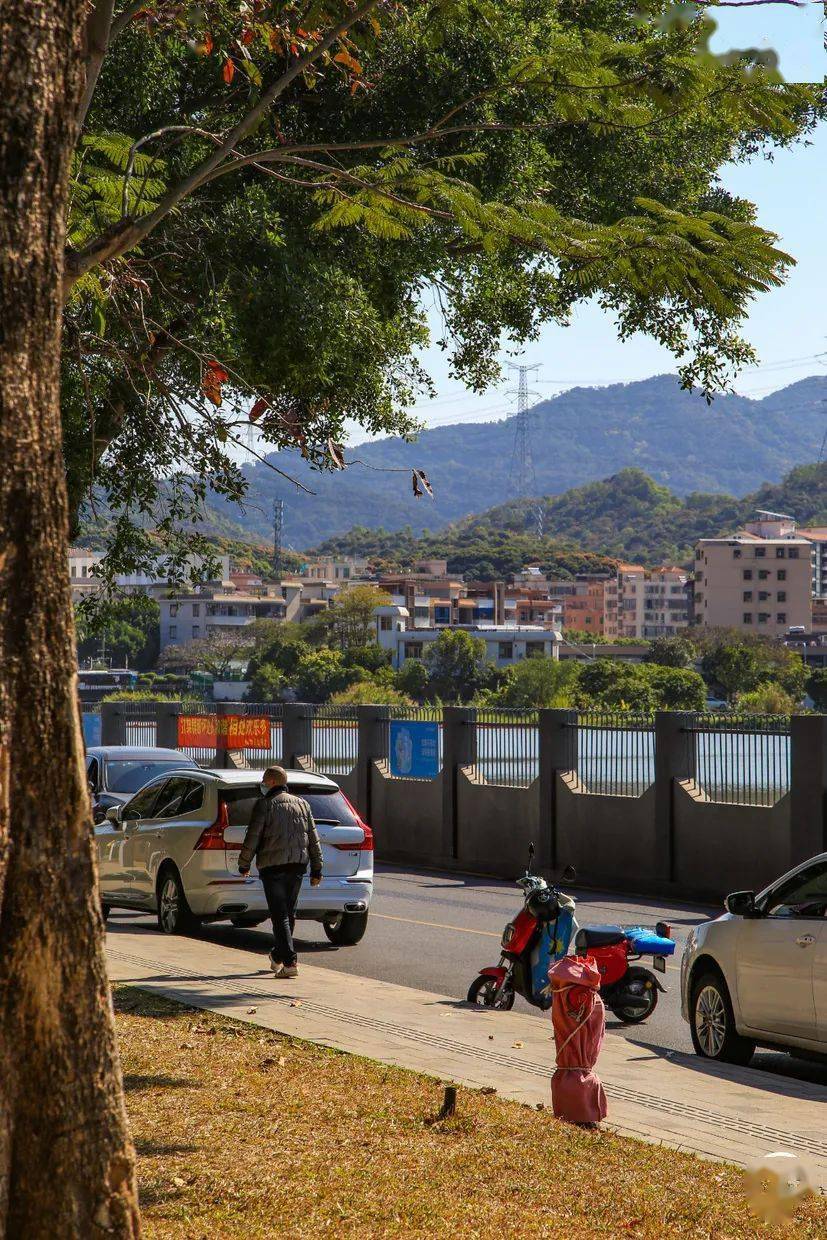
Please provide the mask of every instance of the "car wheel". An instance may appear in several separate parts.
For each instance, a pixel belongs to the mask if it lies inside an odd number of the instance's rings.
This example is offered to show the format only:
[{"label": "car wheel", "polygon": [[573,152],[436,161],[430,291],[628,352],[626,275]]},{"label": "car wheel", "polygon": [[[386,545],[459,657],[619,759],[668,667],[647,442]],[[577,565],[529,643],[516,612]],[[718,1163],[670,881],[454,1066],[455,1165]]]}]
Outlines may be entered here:
[{"label": "car wheel", "polygon": [[179,874],[175,869],[169,867],[161,872],[158,883],[158,927],[161,932],[171,935],[183,934],[194,928],[195,920],[189,907]]},{"label": "car wheel", "polygon": [[696,1053],[705,1058],[743,1066],[748,1064],[755,1050],[755,1043],[737,1034],[728,988],[719,973],[709,971],[703,974],[693,985],[690,1018],[691,1036]]},{"label": "car wheel", "polygon": [[368,921],[368,912],[363,913],[343,913],[325,918],[323,923],[325,932],[330,942],[338,946],[356,945],[364,936]]}]

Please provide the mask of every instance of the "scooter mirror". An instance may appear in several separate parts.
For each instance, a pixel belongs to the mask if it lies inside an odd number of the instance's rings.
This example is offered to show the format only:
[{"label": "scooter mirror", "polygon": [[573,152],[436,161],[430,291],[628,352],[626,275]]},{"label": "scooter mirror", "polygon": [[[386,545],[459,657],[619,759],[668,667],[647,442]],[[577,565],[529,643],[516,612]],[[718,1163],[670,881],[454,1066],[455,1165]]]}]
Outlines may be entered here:
[{"label": "scooter mirror", "polygon": [[535,853],[535,847],[533,842],[530,841],[528,851],[528,863],[527,872],[530,873],[532,868],[533,861]]},{"label": "scooter mirror", "polygon": [[561,876],[561,881],[566,882],[572,882],[576,879],[577,875],[575,868],[569,864],[564,870]]}]

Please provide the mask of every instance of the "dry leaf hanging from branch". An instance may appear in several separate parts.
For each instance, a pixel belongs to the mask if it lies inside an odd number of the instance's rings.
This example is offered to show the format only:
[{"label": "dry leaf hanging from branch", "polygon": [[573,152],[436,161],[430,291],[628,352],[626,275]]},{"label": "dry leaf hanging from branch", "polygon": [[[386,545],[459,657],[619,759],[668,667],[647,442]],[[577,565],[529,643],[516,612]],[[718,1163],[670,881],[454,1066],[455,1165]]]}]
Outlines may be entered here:
[{"label": "dry leaf hanging from branch", "polygon": [[228,373],[217,361],[209,361],[206,366],[202,383],[202,389],[205,395],[216,407],[220,407],[222,400],[221,388],[223,383],[227,381],[229,377]]},{"label": "dry leaf hanging from branch", "polygon": [[269,407],[269,402],[264,398],[258,398],[250,410],[249,415],[249,420],[253,422],[257,421],[265,412]]},{"label": "dry leaf hanging from branch", "polygon": [[330,458],[336,468],[342,470],[346,468],[346,463],[344,455],[344,448],[339,444],[329,438],[327,442],[327,447]]}]

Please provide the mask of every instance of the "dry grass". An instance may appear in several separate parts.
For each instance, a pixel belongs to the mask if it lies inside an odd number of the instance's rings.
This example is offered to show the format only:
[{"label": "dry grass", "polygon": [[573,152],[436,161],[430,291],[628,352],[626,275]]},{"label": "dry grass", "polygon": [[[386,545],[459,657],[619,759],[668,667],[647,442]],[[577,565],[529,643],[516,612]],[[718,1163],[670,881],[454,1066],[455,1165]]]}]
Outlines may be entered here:
[{"label": "dry grass", "polygon": [[[116,1007],[129,1111],[139,1157],[139,1179],[146,1237],[167,1240],[255,1240],[276,1237],[334,1236],[591,1237],[652,1237],[753,1238],[764,1233],[743,1204],[738,1170],[604,1133],[584,1131],[559,1123],[548,1113],[460,1088],[455,1119],[434,1123],[443,1092],[433,1079],[350,1055],[333,1052],[125,988],[116,989]],[[827,1204],[823,1198],[806,1202],[785,1236],[798,1238],[827,1236]]]}]

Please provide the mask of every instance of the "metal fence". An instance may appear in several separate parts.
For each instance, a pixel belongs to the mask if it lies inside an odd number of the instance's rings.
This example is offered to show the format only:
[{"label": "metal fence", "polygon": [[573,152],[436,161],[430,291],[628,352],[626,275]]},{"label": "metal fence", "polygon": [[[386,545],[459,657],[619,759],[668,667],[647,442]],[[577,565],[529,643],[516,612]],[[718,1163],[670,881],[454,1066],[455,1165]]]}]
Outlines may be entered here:
[{"label": "metal fence", "polygon": [[569,727],[569,768],[577,774],[584,792],[592,794],[638,797],[654,782],[655,752],[654,719],[650,716],[627,713],[579,712],[577,723]]},{"label": "metal fence", "polygon": [[528,787],[539,774],[539,737],[537,712],[513,708],[480,709],[476,713],[476,768],[488,783],[502,785]]},{"label": "metal fence", "polygon": [[311,731],[311,758],[314,769],[331,774],[348,774],[356,766],[358,758],[358,726],[356,706],[341,706],[319,705],[315,707]]},{"label": "metal fence", "polygon": [[786,794],[790,786],[790,719],[786,716],[727,716],[698,716],[684,731],[686,745],[685,768],[692,773],[691,782],[713,802],[771,806]]},{"label": "metal fence", "polygon": [[156,703],[152,701],[133,701],[123,703],[122,744],[137,747],[156,747],[157,741]]}]

